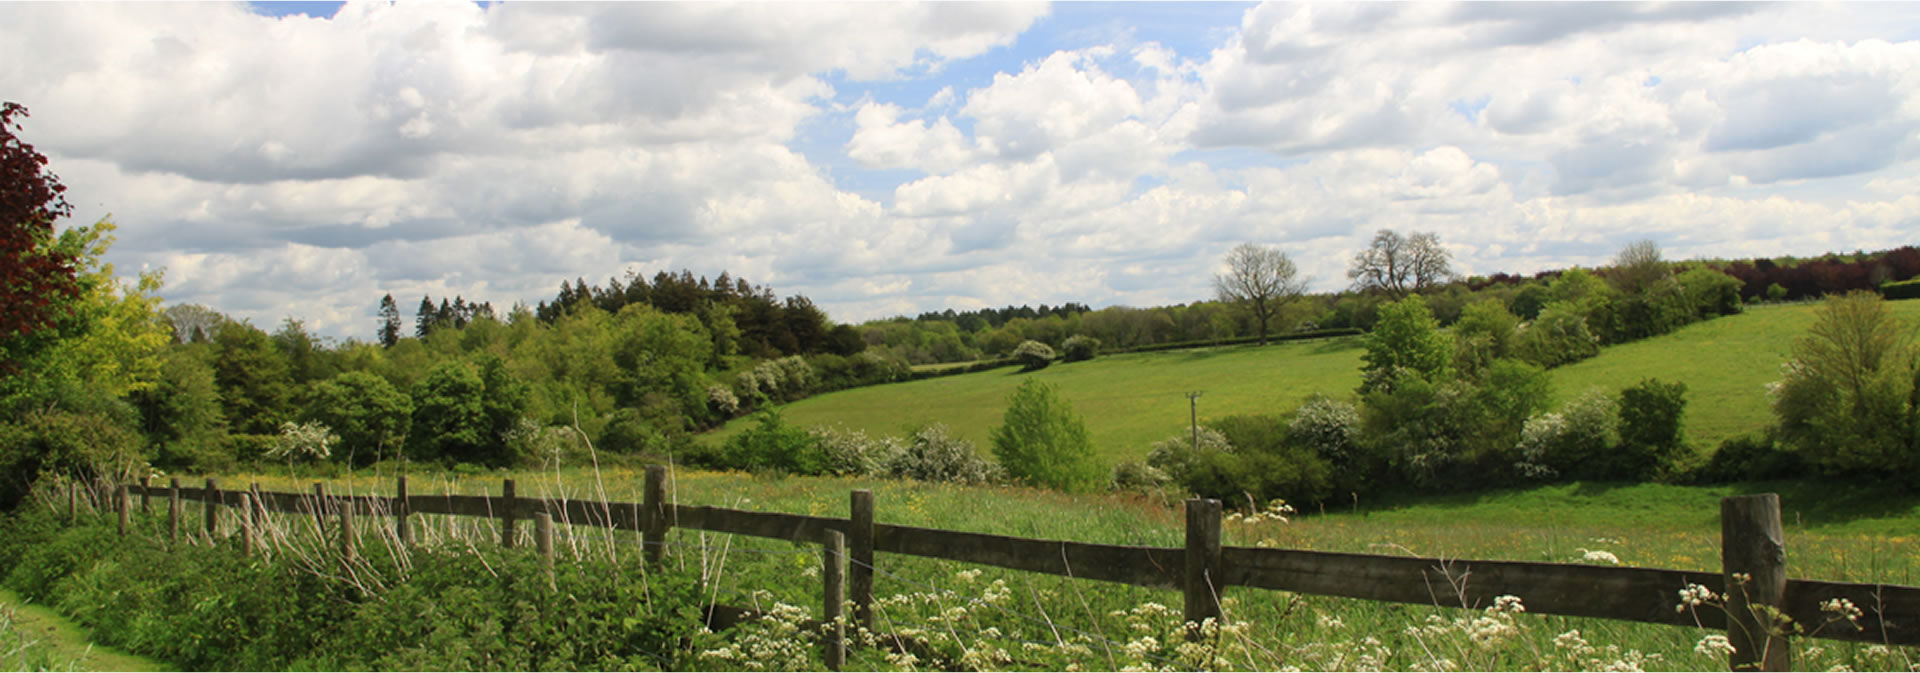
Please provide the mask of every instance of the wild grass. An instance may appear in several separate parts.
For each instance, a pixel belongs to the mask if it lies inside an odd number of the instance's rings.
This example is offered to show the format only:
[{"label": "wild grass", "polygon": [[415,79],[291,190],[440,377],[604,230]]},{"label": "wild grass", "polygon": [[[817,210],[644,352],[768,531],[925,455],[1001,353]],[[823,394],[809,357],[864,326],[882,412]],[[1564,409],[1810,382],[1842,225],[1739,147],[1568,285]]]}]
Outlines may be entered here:
[{"label": "wild grass", "polygon": [[[1018,669],[1152,669],[1210,667],[1253,670],[1538,670],[1693,670],[1725,667],[1725,657],[1705,630],[1495,611],[1389,604],[1245,589],[1227,592],[1229,624],[1215,632],[1206,649],[1185,646],[1176,593],[881,553],[875,591],[882,604],[880,629],[860,636],[875,642],[905,634],[926,644],[913,661],[883,649],[856,649],[850,666],[900,671],[949,664]],[[1599,562],[1611,557],[1625,565],[1711,571],[1719,568],[1718,501],[1726,495],[1779,491],[1787,526],[1790,575],[1804,578],[1913,585],[1920,580],[1920,496],[1862,492],[1843,484],[1780,483],[1705,487],[1581,484],[1364,503],[1350,510],[1297,512],[1287,522],[1231,520],[1224,528],[1225,544],[1466,559]],[[844,517],[852,488],[872,489],[880,522],[1053,539],[1175,547],[1182,541],[1180,504],[1169,494],[1073,495],[1011,487],[970,488],[886,480],[755,476],[677,470],[669,495],[680,503]],[[802,668],[816,665],[777,657],[810,655],[790,647],[799,618],[820,613],[819,546],[681,530],[673,536],[668,568],[700,575],[714,599],[789,616],[744,628],[702,659],[704,666],[733,671],[757,655]],[[522,494],[597,499],[602,488],[613,500],[638,501],[642,474],[636,469],[515,474]],[[1917,662],[1913,650],[1804,639],[1795,640],[1796,667],[1905,670]],[[410,479],[413,492],[498,493],[500,475]],[[488,544],[490,529],[437,522],[418,516],[424,544]],[[564,554],[638,553],[631,545],[608,546],[605,532],[574,529],[557,544]],[[302,490],[303,483],[262,478],[263,488]],[[389,494],[392,482],[367,478],[356,483]]]},{"label": "wild grass", "polygon": [[151,671],[166,670],[159,662],[94,645],[78,627],[46,607],[27,603],[12,592],[0,589],[0,670],[15,671]]}]

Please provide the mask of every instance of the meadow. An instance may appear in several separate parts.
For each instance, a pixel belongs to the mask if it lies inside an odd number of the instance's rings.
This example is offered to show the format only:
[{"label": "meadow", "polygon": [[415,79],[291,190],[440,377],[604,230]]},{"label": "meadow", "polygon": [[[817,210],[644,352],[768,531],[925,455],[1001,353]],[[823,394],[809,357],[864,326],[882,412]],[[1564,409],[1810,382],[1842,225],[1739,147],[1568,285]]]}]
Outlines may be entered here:
[{"label": "meadow", "polygon": [[[1363,350],[1359,336],[1327,340],[1114,355],[1027,372],[1012,368],[846,390],[802,400],[779,407],[788,422],[801,426],[836,426],[899,435],[924,423],[941,422],[985,452],[991,428],[1000,423],[1008,394],[1029,376],[1056,385],[1086,422],[1100,462],[1107,465],[1143,458],[1152,443],[1185,432],[1189,417],[1187,392],[1204,392],[1197,402],[1200,421],[1232,415],[1287,411],[1314,392],[1344,399],[1359,385]],[[1685,433],[1692,446],[1707,452],[1729,437],[1758,432],[1772,421],[1764,385],[1779,379],[1779,368],[1790,356],[1791,343],[1811,326],[1818,303],[1751,305],[1743,313],[1692,324],[1670,334],[1605,348],[1597,357],[1551,370],[1554,406],[1596,386],[1613,394],[1648,377],[1687,384]],[[1910,325],[1920,324],[1920,301],[1891,301],[1887,308]],[[745,416],[703,436],[702,441],[719,443],[753,424]]]},{"label": "meadow", "polygon": [[[1361,503],[1347,510],[1298,512],[1285,522],[1230,520],[1224,531],[1225,544],[1348,552],[1508,560],[1581,562],[1591,550],[1612,553],[1624,565],[1714,572],[1719,566],[1718,502],[1723,496],[1760,492],[1781,493],[1791,574],[1796,577],[1912,585],[1920,580],[1920,497],[1813,481],[1699,487],[1646,484],[1577,483],[1446,496],[1420,496]],[[1588,619],[1467,611],[1237,589],[1230,593],[1229,617],[1242,621],[1219,654],[1234,669],[1600,669],[1614,666],[1680,670],[1724,668],[1722,654],[1695,650],[1710,631]],[[983,668],[1044,668],[1076,661],[1087,668],[1186,667],[1165,636],[1178,617],[1179,593],[882,554],[875,588],[885,619],[880,630],[952,643],[959,653],[1008,650],[1010,659],[972,661]],[[1171,493],[1069,494],[1016,487],[969,487],[888,480],[763,476],[683,470],[675,473],[670,494],[677,502],[824,516],[846,516],[850,489],[872,489],[880,522],[1053,539],[1156,546],[1181,545],[1181,503]],[[780,602],[818,614],[817,546],[679,530],[669,568],[700,575],[718,601],[768,608]],[[572,469],[514,475],[524,493],[637,502],[642,473],[632,468]],[[1919,661],[1912,651],[1806,639],[1795,641],[1797,668],[1905,669]],[[502,474],[412,478],[412,492],[496,493]],[[558,545],[565,553],[592,555],[605,547],[606,535],[577,528]],[[443,519],[419,524],[429,540],[484,536],[478,529]],[[284,476],[261,476],[263,489],[304,490],[311,482]],[[1478,639],[1469,631],[1482,616],[1503,624],[1500,638]],[[912,668],[867,651],[854,660],[864,668]],[[391,489],[388,476],[362,474],[354,489]]]}]

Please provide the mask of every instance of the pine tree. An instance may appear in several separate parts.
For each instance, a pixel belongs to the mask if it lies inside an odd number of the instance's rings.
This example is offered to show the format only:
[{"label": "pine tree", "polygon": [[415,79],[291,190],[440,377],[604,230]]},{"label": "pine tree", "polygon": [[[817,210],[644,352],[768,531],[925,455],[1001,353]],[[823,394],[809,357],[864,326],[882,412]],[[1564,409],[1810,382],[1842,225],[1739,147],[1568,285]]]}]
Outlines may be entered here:
[{"label": "pine tree", "polygon": [[379,310],[380,324],[378,335],[379,342],[385,347],[390,348],[397,344],[402,324],[395,300],[390,293],[382,297]]},{"label": "pine tree", "polygon": [[417,311],[416,320],[416,338],[424,339],[433,331],[436,314],[434,306],[429,296],[424,296]]}]

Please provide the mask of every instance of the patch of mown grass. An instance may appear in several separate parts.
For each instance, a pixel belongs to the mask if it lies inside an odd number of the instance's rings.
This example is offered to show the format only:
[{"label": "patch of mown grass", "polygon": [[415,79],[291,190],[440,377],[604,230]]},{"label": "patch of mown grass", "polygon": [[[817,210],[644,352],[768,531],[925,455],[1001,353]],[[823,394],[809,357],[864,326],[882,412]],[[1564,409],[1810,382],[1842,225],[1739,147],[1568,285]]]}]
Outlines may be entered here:
[{"label": "patch of mown grass", "polygon": [[0,589],[0,670],[148,671],[174,670],[161,662],[93,644],[82,629],[47,607],[25,602],[12,591]]}]

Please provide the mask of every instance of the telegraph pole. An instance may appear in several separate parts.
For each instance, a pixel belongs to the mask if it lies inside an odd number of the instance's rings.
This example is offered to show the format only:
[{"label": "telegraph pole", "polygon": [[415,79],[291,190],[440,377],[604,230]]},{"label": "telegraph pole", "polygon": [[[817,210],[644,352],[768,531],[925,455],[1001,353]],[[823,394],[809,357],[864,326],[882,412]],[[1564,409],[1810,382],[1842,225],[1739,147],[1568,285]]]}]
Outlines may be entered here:
[{"label": "telegraph pole", "polygon": [[1187,393],[1190,403],[1190,426],[1192,434],[1192,454],[1197,457],[1198,453],[1197,410],[1197,399],[1204,393],[1201,391]]}]

